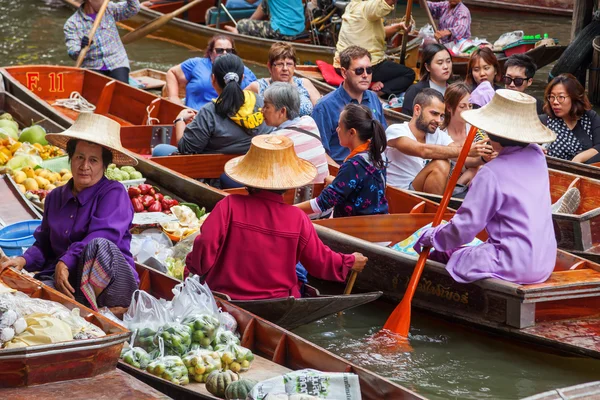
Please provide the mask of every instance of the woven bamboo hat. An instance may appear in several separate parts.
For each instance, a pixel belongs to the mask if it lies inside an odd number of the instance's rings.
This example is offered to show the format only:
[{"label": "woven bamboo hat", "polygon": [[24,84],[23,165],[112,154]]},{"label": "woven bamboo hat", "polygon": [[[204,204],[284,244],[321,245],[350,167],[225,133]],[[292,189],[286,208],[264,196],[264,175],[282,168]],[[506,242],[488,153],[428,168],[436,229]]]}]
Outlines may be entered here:
[{"label": "woven bamboo hat", "polygon": [[527,94],[516,91],[504,89],[498,89],[490,102],[480,109],[463,111],[461,115],[466,122],[496,136],[503,138],[525,143],[546,143],[553,142],[556,138],[555,133],[541,123],[537,114],[535,98]]},{"label": "woven bamboo hat", "polygon": [[106,148],[112,152],[113,156],[113,162],[118,165],[137,165],[137,160],[122,146],[120,138],[120,124],[113,120],[104,116],[92,113],[80,113],[77,119],[70,128],[61,133],[46,134],[46,138],[48,142],[62,149],[66,149],[68,142],[72,139],[78,139],[97,144]]},{"label": "woven bamboo hat", "polygon": [[294,149],[293,141],[287,137],[275,135],[260,135],[253,138],[247,154],[228,161],[225,166],[225,173],[234,180],[247,186],[261,189],[280,190],[296,188],[312,183],[317,174],[316,167],[309,162],[298,157]]}]

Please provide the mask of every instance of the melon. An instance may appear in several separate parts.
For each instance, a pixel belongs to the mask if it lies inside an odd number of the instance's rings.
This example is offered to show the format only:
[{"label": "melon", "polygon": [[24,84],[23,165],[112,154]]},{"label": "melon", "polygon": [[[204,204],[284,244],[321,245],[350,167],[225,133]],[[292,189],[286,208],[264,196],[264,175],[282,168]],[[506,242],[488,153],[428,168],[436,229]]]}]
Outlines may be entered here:
[{"label": "melon", "polygon": [[241,379],[230,383],[225,390],[225,398],[228,400],[236,400],[240,399],[245,400],[250,393],[252,389],[257,383],[256,381],[248,379]]},{"label": "melon", "polygon": [[27,142],[33,144],[37,143],[41,145],[47,145],[48,143],[45,138],[46,134],[46,130],[42,126],[38,125],[33,125],[25,129],[24,128],[19,137],[19,142]]},{"label": "melon", "polygon": [[225,371],[214,371],[207,376],[206,383],[206,389],[212,394],[220,398],[224,398],[227,387],[233,382],[239,380],[239,375],[229,370]]},{"label": "melon", "polygon": [[0,139],[5,139],[9,137],[15,140],[18,140],[18,132],[14,130],[10,127],[0,127]]}]

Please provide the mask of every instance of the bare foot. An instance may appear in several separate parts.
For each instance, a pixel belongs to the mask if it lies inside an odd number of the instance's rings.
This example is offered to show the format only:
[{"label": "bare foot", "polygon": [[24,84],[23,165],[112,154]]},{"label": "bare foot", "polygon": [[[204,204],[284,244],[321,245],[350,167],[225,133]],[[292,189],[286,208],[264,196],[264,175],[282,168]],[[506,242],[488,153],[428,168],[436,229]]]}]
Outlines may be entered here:
[{"label": "bare foot", "polygon": [[383,89],[384,85],[381,81],[376,82],[372,83],[370,89],[375,92],[379,92]]},{"label": "bare foot", "polygon": [[239,34],[238,29],[232,26],[224,25],[223,28],[231,33],[238,34]]}]

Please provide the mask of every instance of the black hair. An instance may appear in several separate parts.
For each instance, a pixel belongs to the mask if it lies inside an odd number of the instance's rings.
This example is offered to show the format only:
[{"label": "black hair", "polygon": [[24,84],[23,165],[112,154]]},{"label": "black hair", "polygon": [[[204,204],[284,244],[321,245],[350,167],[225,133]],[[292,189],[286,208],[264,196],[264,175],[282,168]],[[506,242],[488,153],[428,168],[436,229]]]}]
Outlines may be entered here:
[{"label": "black hair", "polygon": [[449,57],[451,55],[448,49],[444,46],[438,43],[431,43],[423,47],[421,59],[422,58],[420,69],[420,81],[428,81],[430,77],[430,73],[425,66],[430,66],[432,61],[436,54],[442,51],[446,51]]},{"label": "black hair", "polygon": [[[67,143],[66,149],[68,157],[70,163],[75,152],[77,145],[80,141],[92,144],[96,144],[97,143],[88,142],[83,140],[77,139],[70,139]],[[103,146],[99,145],[102,149],[102,156],[103,168],[106,170],[108,166],[113,162],[113,153],[108,149]]]},{"label": "black hair", "polygon": [[506,74],[507,69],[510,67],[521,67],[525,69],[525,75],[527,79],[533,78],[537,70],[537,66],[531,57],[525,54],[513,54],[505,61],[504,66],[504,73]]},{"label": "black hair", "polygon": [[[244,65],[242,61],[237,55],[231,54],[225,54],[216,58],[213,63],[212,72],[216,79],[217,85],[223,90],[215,102],[215,110],[217,114],[223,117],[231,116],[236,114],[244,103],[245,100],[243,91],[240,85],[243,79],[244,69]],[[225,82],[225,76],[230,72],[234,77]]]},{"label": "black hair", "polygon": [[425,88],[420,91],[416,96],[413,103],[413,107],[418,104],[422,108],[428,107],[431,103],[433,98],[437,99],[442,103],[444,103],[444,97],[440,92],[435,89],[431,88]]},{"label": "black hair", "polygon": [[271,192],[276,194],[283,195],[286,191],[287,193],[287,189],[282,190],[268,189],[264,189],[247,186],[246,189],[247,190],[249,194],[255,194],[260,192],[263,191]]},{"label": "black hair", "polygon": [[343,117],[341,121],[346,129],[355,129],[360,139],[364,142],[371,140],[368,151],[369,157],[374,166],[378,169],[383,169],[385,165],[382,155],[387,146],[387,140],[385,130],[380,122],[374,118],[372,111],[367,106],[356,104],[351,104],[346,105],[342,113]]},{"label": "black hair", "polygon": [[491,140],[498,143],[503,147],[522,147],[522,148],[526,147],[530,144],[513,140],[499,137],[495,135],[488,133],[487,134],[490,140]]}]

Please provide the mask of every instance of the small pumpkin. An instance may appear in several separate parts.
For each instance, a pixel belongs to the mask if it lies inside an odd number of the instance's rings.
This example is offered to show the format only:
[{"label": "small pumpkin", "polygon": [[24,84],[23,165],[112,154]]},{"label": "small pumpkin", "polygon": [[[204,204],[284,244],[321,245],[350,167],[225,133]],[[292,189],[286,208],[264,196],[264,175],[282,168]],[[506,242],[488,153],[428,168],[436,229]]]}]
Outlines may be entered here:
[{"label": "small pumpkin", "polygon": [[240,399],[245,400],[252,389],[258,382],[253,380],[247,379],[240,379],[240,380],[230,383],[227,387],[225,391],[225,399],[230,400],[235,400]]},{"label": "small pumpkin", "polygon": [[206,388],[208,392],[220,398],[224,398],[226,389],[231,383],[239,380],[239,375],[231,370],[227,370],[225,371],[214,371],[207,376],[206,383]]}]

